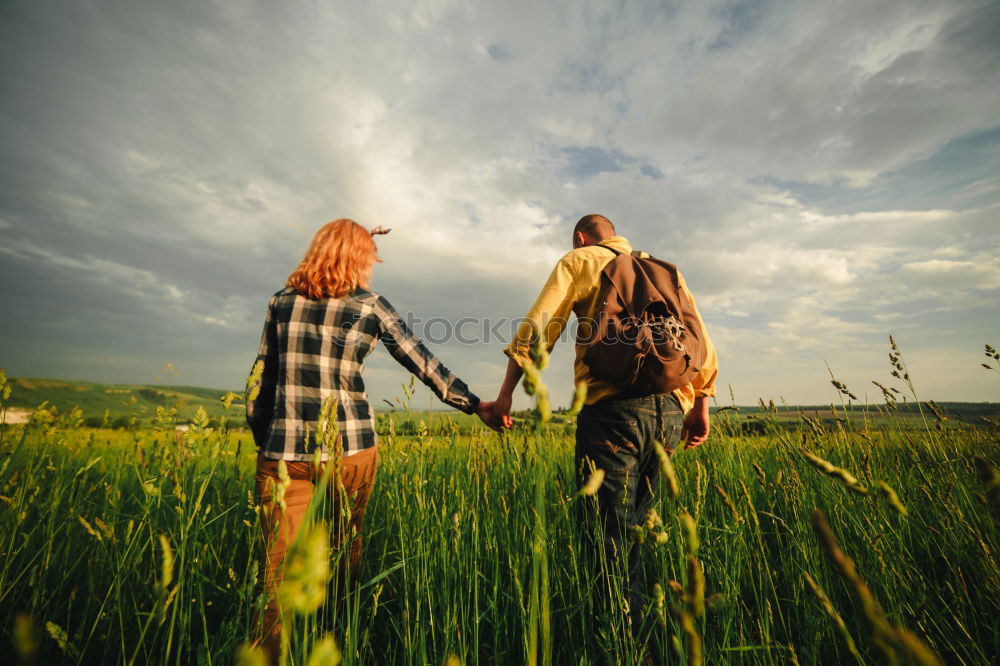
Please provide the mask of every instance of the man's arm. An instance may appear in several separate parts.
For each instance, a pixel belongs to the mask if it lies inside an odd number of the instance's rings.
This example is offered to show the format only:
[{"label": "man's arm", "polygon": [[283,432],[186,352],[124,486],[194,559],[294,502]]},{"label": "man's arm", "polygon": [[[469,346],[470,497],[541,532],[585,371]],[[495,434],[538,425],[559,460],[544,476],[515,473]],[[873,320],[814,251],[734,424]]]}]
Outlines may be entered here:
[{"label": "man's arm", "polygon": [[685,448],[693,448],[701,444],[708,438],[710,431],[710,422],[708,398],[716,394],[715,383],[718,372],[718,361],[716,351],[693,297],[682,277],[678,275],[680,287],[691,304],[698,322],[705,336],[703,342],[706,354],[701,370],[694,378],[691,384],[695,394],[695,404],[685,417],[681,438],[686,440]]},{"label": "man's arm", "polygon": [[574,274],[566,255],[557,263],[528,314],[519,326],[514,339],[504,351],[509,357],[506,373],[494,406],[495,419],[509,429],[512,424],[509,414],[514,390],[523,374],[522,365],[530,359],[530,349],[540,332],[544,333],[547,348],[550,350],[561,335],[566,325],[574,304]]},{"label": "man's arm", "polygon": [[697,447],[707,439],[710,431],[710,423],[708,398],[704,396],[696,397],[693,408],[685,416],[680,439],[686,440],[685,449]]},{"label": "man's arm", "polygon": [[512,420],[509,414],[512,403],[513,392],[523,374],[523,371],[517,361],[512,357],[508,359],[507,370],[497,398],[494,404],[494,423],[502,426],[506,428],[511,428],[513,424]]}]

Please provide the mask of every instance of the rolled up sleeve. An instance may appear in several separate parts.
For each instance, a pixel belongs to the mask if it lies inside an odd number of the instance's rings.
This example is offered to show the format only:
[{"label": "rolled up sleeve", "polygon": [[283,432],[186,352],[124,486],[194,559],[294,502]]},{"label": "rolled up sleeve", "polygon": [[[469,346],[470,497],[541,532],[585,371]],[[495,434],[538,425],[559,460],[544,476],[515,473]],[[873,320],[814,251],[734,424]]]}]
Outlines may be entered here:
[{"label": "rolled up sleeve", "polygon": [[716,396],[716,380],[718,373],[718,360],[715,347],[711,340],[706,326],[695,303],[694,298],[683,279],[678,275],[681,289],[691,304],[701,329],[704,333],[704,340],[705,358],[700,371],[691,382],[694,398]]}]

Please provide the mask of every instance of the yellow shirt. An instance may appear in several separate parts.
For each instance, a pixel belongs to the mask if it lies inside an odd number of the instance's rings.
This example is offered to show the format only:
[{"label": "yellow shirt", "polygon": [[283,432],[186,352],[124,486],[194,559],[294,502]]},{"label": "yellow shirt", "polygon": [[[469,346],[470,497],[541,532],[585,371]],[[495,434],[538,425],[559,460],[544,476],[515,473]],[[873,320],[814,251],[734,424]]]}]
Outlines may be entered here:
[{"label": "yellow shirt", "polygon": [[[597,301],[601,271],[616,255],[596,245],[572,250],[558,261],[526,319],[520,324],[515,338],[504,352],[522,365],[528,358],[535,331],[543,329],[550,350],[565,328],[571,311],[580,319],[592,320],[596,317]],[[714,396],[718,365],[716,352],[699,313],[694,306],[697,318],[706,334],[704,342],[706,355],[701,371],[691,383],[674,391],[684,411],[690,410],[697,397]],[[623,388],[593,377],[583,359],[586,348],[577,343],[574,370],[576,384],[583,382],[587,385],[586,404],[593,404],[602,399],[621,392]],[[633,252],[627,238],[614,236],[599,243],[626,254]],[[695,301],[678,271],[679,285],[693,306]]]}]

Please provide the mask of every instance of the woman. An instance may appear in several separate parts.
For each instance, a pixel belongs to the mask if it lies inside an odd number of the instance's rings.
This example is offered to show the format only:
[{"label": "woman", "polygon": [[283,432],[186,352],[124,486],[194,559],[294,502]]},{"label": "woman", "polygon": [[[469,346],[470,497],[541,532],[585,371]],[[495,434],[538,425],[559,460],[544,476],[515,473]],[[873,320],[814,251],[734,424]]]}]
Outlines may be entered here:
[{"label": "woman", "polygon": [[[286,549],[294,542],[317,483],[323,478],[323,467],[312,464],[318,454],[322,462],[340,456],[341,482],[352,502],[349,523],[339,536],[354,535],[349,547],[350,570],[356,575],[360,561],[362,520],[375,477],[378,455],[372,408],[368,402],[362,377],[363,361],[380,339],[394,358],[429,387],[446,404],[488,420],[492,403],[483,403],[416,338],[386,299],[368,290],[371,272],[378,259],[373,234],[350,219],[339,219],[325,225],[316,234],[302,262],[289,277],[285,287],[270,299],[258,357],[248,386],[246,416],[258,448],[256,487],[264,536],[264,554],[258,584],[269,599],[260,623],[261,643],[273,664],[277,662],[280,648],[281,614],[276,594]],[[329,451],[316,431],[322,408],[336,399],[338,438]],[[285,482],[278,478],[281,460],[287,469]]]}]

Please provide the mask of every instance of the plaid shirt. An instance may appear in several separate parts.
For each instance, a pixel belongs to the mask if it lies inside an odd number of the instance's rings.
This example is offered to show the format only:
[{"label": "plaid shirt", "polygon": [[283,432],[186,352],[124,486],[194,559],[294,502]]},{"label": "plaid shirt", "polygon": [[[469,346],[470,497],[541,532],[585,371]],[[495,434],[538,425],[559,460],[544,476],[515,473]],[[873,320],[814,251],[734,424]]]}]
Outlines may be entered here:
[{"label": "plaid shirt", "polygon": [[[331,395],[338,400],[337,421],[345,457],[377,444],[373,412],[368,400],[362,376],[364,361],[379,338],[395,359],[424,383],[444,402],[466,413],[473,413],[480,400],[435,357],[411,331],[386,299],[367,290],[359,289],[344,297],[313,300],[288,287],[274,294],[270,300],[257,360],[264,361],[258,396],[246,402],[246,418],[258,446],[267,458],[289,460],[310,460],[317,446],[315,431],[323,402]],[[323,448],[321,458],[327,460],[329,452]]]}]

